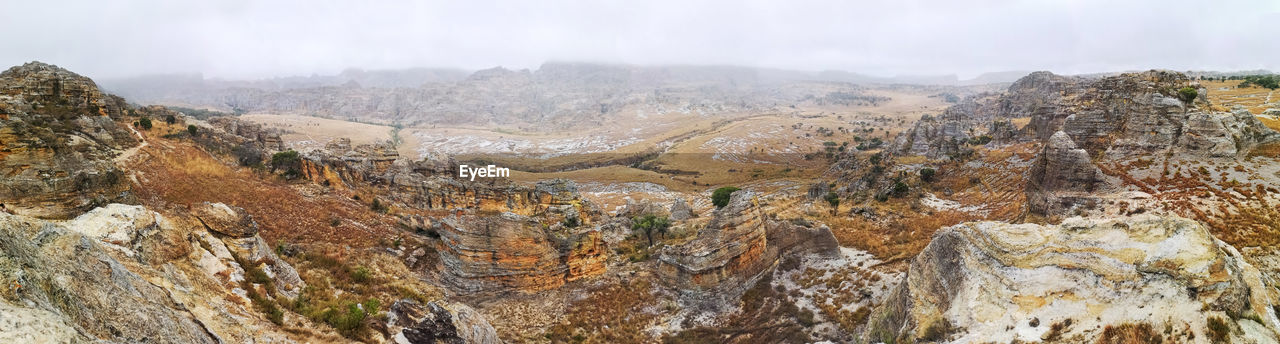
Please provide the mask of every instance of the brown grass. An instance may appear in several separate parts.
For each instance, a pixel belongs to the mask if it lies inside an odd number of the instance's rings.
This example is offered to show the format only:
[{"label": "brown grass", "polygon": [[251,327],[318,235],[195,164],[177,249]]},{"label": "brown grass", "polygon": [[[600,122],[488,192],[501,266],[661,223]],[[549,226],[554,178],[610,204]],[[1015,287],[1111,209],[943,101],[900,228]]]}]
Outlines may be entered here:
[{"label": "brown grass", "polygon": [[1103,344],[1159,344],[1164,342],[1163,336],[1156,332],[1149,323],[1125,323],[1117,326],[1109,325],[1104,328],[1102,334],[1096,343]]}]

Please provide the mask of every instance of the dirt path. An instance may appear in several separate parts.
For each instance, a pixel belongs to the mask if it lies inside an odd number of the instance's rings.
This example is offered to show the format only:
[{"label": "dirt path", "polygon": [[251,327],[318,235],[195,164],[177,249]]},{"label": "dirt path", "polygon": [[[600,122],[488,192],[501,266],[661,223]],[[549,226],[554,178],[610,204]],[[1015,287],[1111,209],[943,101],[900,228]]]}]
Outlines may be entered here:
[{"label": "dirt path", "polygon": [[130,158],[136,155],[141,149],[145,147],[149,144],[143,135],[135,129],[132,125],[128,125],[128,127],[134,134],[138,138],[141,143],[137,146],[128,149],[114,159],[115,163],[120,163],[126,161]]}]

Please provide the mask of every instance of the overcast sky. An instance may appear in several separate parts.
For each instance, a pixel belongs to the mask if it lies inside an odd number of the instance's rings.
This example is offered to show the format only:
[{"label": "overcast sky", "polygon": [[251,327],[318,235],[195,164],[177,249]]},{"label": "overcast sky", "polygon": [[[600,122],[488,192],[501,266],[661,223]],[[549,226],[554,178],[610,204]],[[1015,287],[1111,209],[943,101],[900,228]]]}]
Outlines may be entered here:
[{"label": "overcast sky", "polygon": [[1048,1],[965,0],[877,1],[691,1],[386,1],[41,1],[5,1],[0,8],[0,65],[8,66],[39,59],[94,77],[114,77],[161,73],[203,73],[206,77],[245,78],[336,73],[346,68],[450,67],[472,69],[495,67],[534,68],[546,61],[577,61],[641,64],[720,64],[804,70],[842,70],[884,76],[903,74],[956,74],[968,78],[982,72],[1017,70],[1051,70],[1062,74],[1159,68],[1207,70],[1280,69],[1280,0],[1125,1],[1121,0]]}]

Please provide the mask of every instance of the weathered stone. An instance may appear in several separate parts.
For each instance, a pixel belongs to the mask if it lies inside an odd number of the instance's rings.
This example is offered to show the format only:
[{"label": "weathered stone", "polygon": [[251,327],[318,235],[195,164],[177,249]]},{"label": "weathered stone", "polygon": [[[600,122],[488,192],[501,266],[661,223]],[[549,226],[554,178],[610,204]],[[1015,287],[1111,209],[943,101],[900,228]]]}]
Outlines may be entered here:
[{"label": "weathered stone", "polygon": [[1100,169],[1091,160],[1087,151],[1078,148],[1066,133],[1059,131],[1051,137],[1042,150],[1029,174],[1030,176],[1027,185],[1028,205],[1031,212],[1039,214],[1065,214],[1074,206],[1092,197],[1096,193],[1111,188]]},{"label": "weathered stone", "polygon": [[251,237],[257,234],[259,230],[259,226],[252,216],[239,207],[233,207],[220,203],[213,203],[205,202],[193,206],[191,210],[194,216],[210,231],[223,235],[239,238]]},{"label": "weathered stone", "polygon": [[403,328],[397,335],[397,342],[401,339],[410,344],[493,344],[502,343],[495,330],[482,315],[466,305],[459,303],[430,302],[424,307],[410,300],[400,300],[392,305],[391,312],[395,324]]},{"label": "weathered stone", "polygon": [[[1093,342],[1101,334],[1095,328],[1126,323],[1148,323],[1159,330],[1166,321],[1172,326],[1191,326],[1196,333],[1205,333],[1205,319],[1218,313],[1246,315],[1227,319],[1232,322],[1253,322],[1248,318],[1255,316],[1270,327],[1279,323],[1273,307],[1276,292],[1264,285],[1257,270],[1248,264],[1234,248],[1212,237],[1203,225],[1187,219],[1149,215],[1108,219],[1071,218],[1057,226],[987,222],[961,224],[938,231],[929,245],[912,262],[906,278],[883,304],[874,309],[863,337],[863,342],[976,341],[1038,341],[1053,326],[1031,326],[1026,319],[1037,319],[1050,325],[1070,320],[1072,325],[1062,328],[1061,339],[1082,336],[1081,341]],[[1265,336],[1276,336],[1267,330]]]},{"label": "weathered stone", "polygon": [[506,290],[537,291],[558,287],[567,282],[600,274],[604,271],[604,264],[608,251],[599,231],[592,229],[556,232],[546,230],[535,219],[512,213],[504,213],[496,216],[452,215],[443,220],[439,230],[440,244],[437,248],[440,258],[439,270],[445,282],[458,290],[469,292],[508,291]]},{"label": "weathered stone", "polygon": [[123,120],[129,109],[122,99],[102,93],[92,80],[57,67],[37,62],[32,62],[0,72],[0,176],[0,208],[14,213],[49,218],[67,219],[102,204],[132,201],[129,185],[112,160],[120,150],[136,145],[138,141],[129,130],[116,125],[114,120]]},{"label": "weathered stone", "polygon": [[734,192],[726,206],[716,210],[712,219],[704,229],[700,230],[694,239],[682,245],[665,247],[659,254],[658,274],[682,294],[684,300],[699,308],[714,310],[731,307],[742,293],[753,285],[760,275],[775,265],[782,254],[803,254],[808,252],[834,254],[839,250],[834,237],[827,227],[812,228],[779,222],[766,217],[754,194],[746,190]]},{"label": "weathered stone", "polygon": [[693,211],[684,198],[676,198],[673,202],[670,208],[670,219],[677,221],[682,221],[690,219],[697,216]]}]

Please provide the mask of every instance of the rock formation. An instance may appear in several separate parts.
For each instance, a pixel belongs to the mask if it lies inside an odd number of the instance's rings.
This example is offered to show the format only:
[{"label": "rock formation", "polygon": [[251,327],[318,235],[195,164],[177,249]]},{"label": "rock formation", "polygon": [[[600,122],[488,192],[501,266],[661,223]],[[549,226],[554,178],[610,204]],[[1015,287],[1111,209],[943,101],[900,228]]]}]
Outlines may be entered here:
[{"label": "rock formation", "polygon": [[1058,131],[1065,132],[1079,148],[1087,150],[1091,156],[1101,152],[1112,159],[1152,154],[1185,154],[1195,156],[1233,157],[1260,143],[1277,140],[1280,136],[1264,126],[1245,110],[1226,113],[1212,113],[1203,98],[1186,103],[1176,97],[1176,91],[1183,87],[1200,87],[1197,83],[1179,72],[1153,71],[1096,78],[1063,77],[1046,72],[1033,73],[1012,84],[1007,92],[999,96],[970,99],[947,109],[941,116],[924,116],[915,126],[898,137],[893,150],[901,153],[939,158],[962,153],[967,141],[976,136],[987,135],[994,139],[1010,136],[1014,128],[992,124],[1015,118],[1029,118],[1029,125],[1019,129],[1018,140],[1047,141]]},{"label": "rock formation", "polygon": [[1075,205],[1080,204],[1113,186],[1107,182],[1106,177],[1092,161],[1087,151],[1078,148],[1066,133],[1059,131],[1048,140],[1030,172],[1030,178],[1027,183],[1028,206],[1031,212],[1039,214],[1064,214]]},{"label": "rock formation", "polygon": [[1280,325],[1273,308],[1278,292],[1262,284],[1260,272],[1244,261],[1236,249],[1214,238],[1200,223],[1186,219],[1145,214],[1140,216],[1105,219],[1071,218],[1056,226],[986,222],[957,225],[937,231],[931,243],[913,260],[905,278],[887,301],[873,311],[864,335],[863,342],[976,341],[1039,341],[1054,336],[1092,343],[1102,336],[1104,327],[1147,324],[1162,331],[1168,342],[1207,342],[1208,322],[1221,318],[1231,329],[1230,337],[1276,338],[1270,329]]},{"label": "rock formation", "polygon": [[446,283],[458,290],[467,292],[522,291],[532,292],[558,287],[566,283],[603,273],[608,252],[599,230],[584,228],[567,228],[552,230],[542,225],[535,219],[513,213],[503,213],[499,215],[452,215],[443,219],[438,228],[440,265],[438,269]]},{"label": "rock formation", "polygon": [[444,304],[437,302],[429,302],[425,307],[410,300],[401,300],[392,304],[389,323],[402,328],[397,334],[397,343],[401,340],[413,344],[493,344],[502,343],[493,327],[475,310],[461,303]]},{"label": "rock formation", "polygon": [[138,141],[128,129],[117,125],[115,121],[123,119],[130,110],[123,99],[102,93],[92,80],[57,67],[37,62],[32,62],[0,72],[0,177],[0,208],[16,213],[47,218],[70,218],[98,205],[132,199],[122,173],[111,160],[123,149],[137,145]]},{"label": "rock formation", "polygon": [[676,198],[673,202],[669,210],[671,220],[680,221],[686,220],[697,216],[684,198]]},{"label": "rock formation", "polygon": [[783,252],[790,254],[803,254],[807,252],[834,254],[838,248],[834,237],[827,227],[811,228],[777,221],[766,216],[754,194],[747,190],[732,193],[729,204],[715,211],[714,216],[705,228],[701,229],[693,240],[678,246],[667,247],[660,252],[658,272],[672,286],[678,289],[686,300],[698,307],[714,310],[730,305],[766,271],[775,265]]}]

